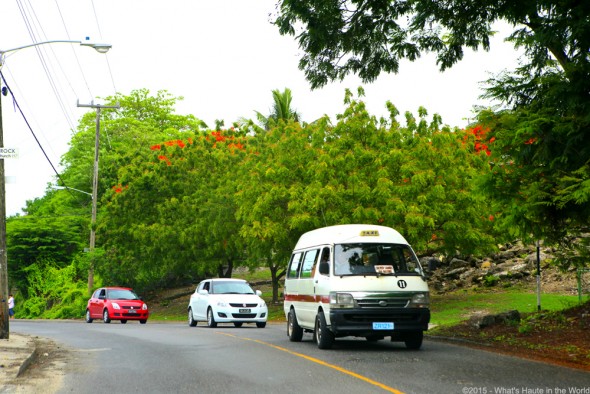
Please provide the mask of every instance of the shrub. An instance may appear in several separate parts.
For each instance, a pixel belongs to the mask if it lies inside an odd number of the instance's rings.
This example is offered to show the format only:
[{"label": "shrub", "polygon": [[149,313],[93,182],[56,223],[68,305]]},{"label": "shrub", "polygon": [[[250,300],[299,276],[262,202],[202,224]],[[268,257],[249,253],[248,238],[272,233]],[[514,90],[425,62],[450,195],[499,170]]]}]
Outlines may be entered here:
[{"label": "shrub", "polygon": [[60,268],[45,263],[42,269],[38,264],[33,264],[26,269],[27,273],[28,289],[29,297],[23,301],[21,310],[16,311],[19,318],[78,318],[84,315],[87,299],[87,283],[78,277],[76,268],[72,265]]}]

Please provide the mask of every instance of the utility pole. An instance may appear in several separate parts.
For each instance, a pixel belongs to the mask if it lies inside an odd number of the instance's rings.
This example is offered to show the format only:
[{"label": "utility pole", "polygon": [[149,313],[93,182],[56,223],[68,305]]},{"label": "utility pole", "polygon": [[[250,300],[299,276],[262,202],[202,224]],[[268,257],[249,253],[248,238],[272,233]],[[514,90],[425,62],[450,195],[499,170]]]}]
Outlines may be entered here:
[{"label": "utility pole", "polygon": [[540,262],[541,258],[540,253],[540,242],[538,239],[536,242],[536,283],[537,305],[537,311],[540,312],[541,310],[541,267]]},{"label": "utility pole", "polygon": [[88,272],[88,294],[92,294],[94,283],[94,259],[93,252],[95,247],[96,231],[97,203],[99,164],[99,151],[100,129],[100,114],[102,108],[115,109],[121,108],[119,104],[112,106],[99,105],[92,102],[89,104],[80,104],[78,101],[77,106],[80,107],[96,108],[96,122],[95,145],[93,180],[92,195],[92,212],[90,232],[90,241],[89,245],[90,261]]},{"label": "utility pole", "polygon": [[[9,339],[9,330],[8,297],[9,293],[8,286],[7,254],[6,249],[6,220],[5,185],[5,166],[4,159],[0,157],[0,339]],[[3,135],[2,108],[1,99],[3,91],[0,94],[0,148],[4,148]]]}]

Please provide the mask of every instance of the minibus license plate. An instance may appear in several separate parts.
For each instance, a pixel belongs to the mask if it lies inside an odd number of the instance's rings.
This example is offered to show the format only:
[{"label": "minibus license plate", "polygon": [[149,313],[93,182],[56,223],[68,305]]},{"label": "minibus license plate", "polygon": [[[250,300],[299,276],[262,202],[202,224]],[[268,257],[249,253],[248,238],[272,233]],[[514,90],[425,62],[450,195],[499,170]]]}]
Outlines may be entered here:
[{"label": "minibus license plate", "polygon": [[393,330],[394,328],[394,323],[392,322],[386,322],[388,323],[380,322],[373,322],[373,329],[376,330]]},{"label": "minibus license plate", "polygon": [[250,313],[251,311],[251,309],[239,309],[239,313]]}]

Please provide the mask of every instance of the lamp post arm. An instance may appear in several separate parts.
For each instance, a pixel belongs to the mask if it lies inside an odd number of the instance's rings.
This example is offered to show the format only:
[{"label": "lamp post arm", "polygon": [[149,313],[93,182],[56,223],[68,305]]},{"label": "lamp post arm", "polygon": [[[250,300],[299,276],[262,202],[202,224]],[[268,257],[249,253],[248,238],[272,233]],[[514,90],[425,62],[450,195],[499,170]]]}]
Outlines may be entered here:
[{"label": "lamp post arm", "polygon": [[81,41],[71,40],[52,40],[48,41],[39,42],[31,44],[30,44],[6,50],[0,50],[0,54],[5,54],[5,53],[17,51],[21,49],[37,46],[45,44],[54,43],[77,43],[81,44]]},{"label": "lamp post arm", "polygon": [[93,48],[100,53],[107,53],[112,46],[113,45],[100,43],[95,43],[87,41],[73,40],[50,40],[48,41],[39,42],[5,50],[0,50],[0,67],[4,62],[5,54],[27,48],[32,47],[39,46],[44,44],[59,43],[72,43],[79,44],[82,46],[88,46]]}]

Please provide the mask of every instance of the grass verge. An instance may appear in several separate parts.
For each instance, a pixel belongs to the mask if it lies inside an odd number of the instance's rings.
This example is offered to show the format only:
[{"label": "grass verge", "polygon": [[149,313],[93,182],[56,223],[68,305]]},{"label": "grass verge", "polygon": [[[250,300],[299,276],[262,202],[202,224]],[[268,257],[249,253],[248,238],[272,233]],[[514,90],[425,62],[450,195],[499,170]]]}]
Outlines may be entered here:
[{"label": "grass verge", "polygon": [[[504,290],[463,290],[442,295],[431,295],[431,323],[440,326],[447,326],[457,324],[467,319],[475,313],[482,313],[493,314],[513,310],[517,310],[522,313],[537,311],[537,295],[529,290],[519,289],[506,289]],[[541,294],[541,309],[547,311],[557,311],[566,309],[579,303],[578,296],[555,294]]]}]

